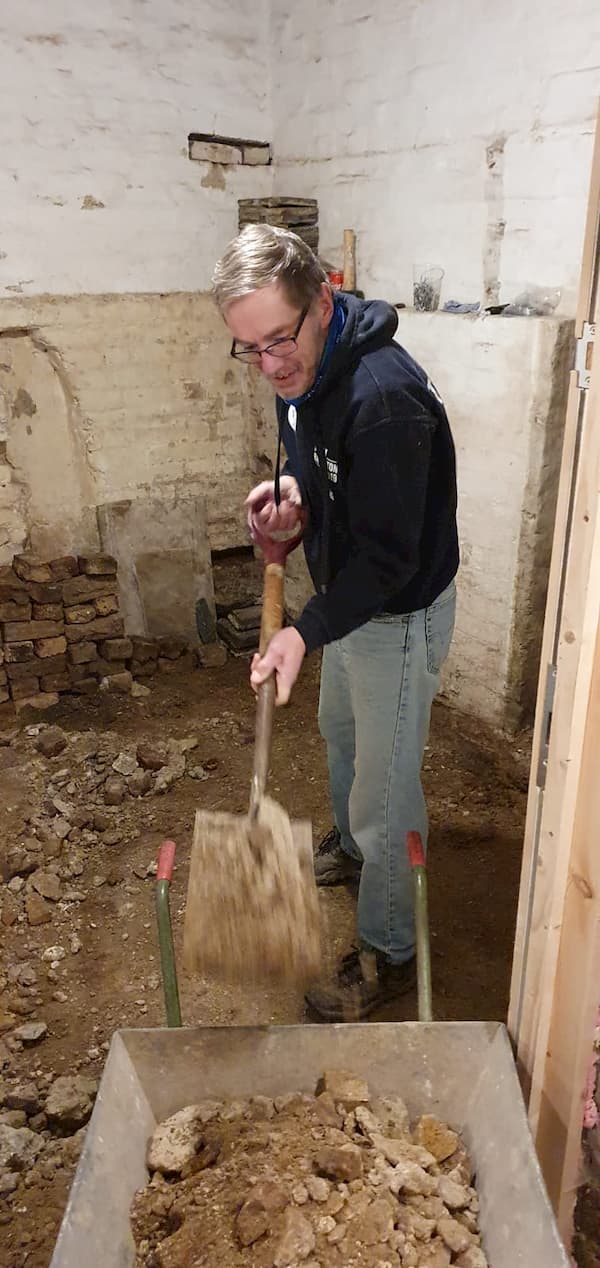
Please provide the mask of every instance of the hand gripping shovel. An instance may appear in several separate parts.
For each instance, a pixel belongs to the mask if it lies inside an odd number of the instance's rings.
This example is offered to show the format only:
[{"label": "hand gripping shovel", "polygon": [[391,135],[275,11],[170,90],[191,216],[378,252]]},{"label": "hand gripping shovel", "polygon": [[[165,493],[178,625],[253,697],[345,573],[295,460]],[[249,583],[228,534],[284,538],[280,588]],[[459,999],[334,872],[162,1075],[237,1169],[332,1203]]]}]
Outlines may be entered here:
[{"label": "hand gripping shovel", "polygon": [[[269,977],[305,983],[318,973],[321,947],[319,901],[314,877],[311,824],[307,821],[292,822],[281,806],[265,796],[276,688],[273,674],[258,690],[253,768],[248,815],[244,816],[196,811],[184,927],[184,963],[189,970],[234,981],[258,980]],[[262,536],[253,524],[253,537],[263,551],[265,566],[260,648],[262,655],[272,637],[282,627],[285,559],[302,538],[302,523],[293,535]]]}]

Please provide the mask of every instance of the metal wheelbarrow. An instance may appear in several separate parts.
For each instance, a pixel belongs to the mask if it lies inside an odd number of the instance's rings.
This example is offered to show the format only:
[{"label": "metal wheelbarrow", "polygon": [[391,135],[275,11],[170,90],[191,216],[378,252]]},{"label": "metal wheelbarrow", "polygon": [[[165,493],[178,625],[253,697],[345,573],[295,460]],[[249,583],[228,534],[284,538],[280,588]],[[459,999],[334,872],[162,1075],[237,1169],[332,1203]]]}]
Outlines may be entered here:
[{"label": "metal wheelbarrow", "polygon": [[204,1098],[229,1099],[261,1094],[273,1097],[292,1091],[312,1092],[324,1067],[348,1068],[367,1080],[374,1095],[402,1095],[412,1119],[430,1112],[449,1122],[462,1135],[475,1167],[484,1248],[491,1268],[570,1268],[571,1260],[561,1242],[536,1158],[506,1028],[499,1022],[432,1022],[427,907],[427,876],[420,838],[412,834],[408,843],[415,882],[417,938],[419,1022],[230,1027],[182,1027],[169,909],[169,889],[176,846],[170,841],[161,846],[156,896],[167,1020],[165,1029],[119,1029],[113,1037],[94,1110],[50,1268],[133,1268],[134,1248],[128,1213],[135,1191],[147,1184],[146,1145],[157,1123],[187,1105]]}]

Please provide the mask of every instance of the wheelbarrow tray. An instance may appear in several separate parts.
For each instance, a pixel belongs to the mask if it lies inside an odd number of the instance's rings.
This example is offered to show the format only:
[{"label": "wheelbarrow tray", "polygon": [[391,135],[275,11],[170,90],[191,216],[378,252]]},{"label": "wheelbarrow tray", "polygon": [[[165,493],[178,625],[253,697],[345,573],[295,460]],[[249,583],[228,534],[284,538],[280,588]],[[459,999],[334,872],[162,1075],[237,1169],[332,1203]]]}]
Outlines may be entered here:
[{"label": "wheelbarrow tray", "polygon": [[147,1141],[158,1121],[202,1098],[238,1098],[256,1094],[275,1096],[296,1090],[312,1092],[323,1068],[346,1068],[367,1079],[373,1095],[402,1095],[412,1118],[434,1112],[461,1132],[476,1168],[484,1249],[493,1268],[569,1268],[570,1260],[560,1240],[535,1154],[506,1029],[502,1024],[489,1022],[405,1023],[146,1029],[124,1029],[114,1034],[96,1103],[50,1268],[129,1268],[134,1262],[134,1246],[129,1224],[129,1207],[134,1192],[148,1181],[145,1160]]}]

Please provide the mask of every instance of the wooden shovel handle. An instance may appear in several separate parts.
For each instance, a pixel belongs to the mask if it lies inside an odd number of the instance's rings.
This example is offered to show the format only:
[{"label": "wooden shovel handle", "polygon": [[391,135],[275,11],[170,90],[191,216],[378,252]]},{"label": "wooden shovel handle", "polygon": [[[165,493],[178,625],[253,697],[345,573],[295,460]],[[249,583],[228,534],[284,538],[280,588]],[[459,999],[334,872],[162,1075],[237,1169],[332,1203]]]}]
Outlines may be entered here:
[{"label": "wooden shovel handle", "polygon": [[[270,756],[272,725],[276,693],[275,677],[273,673],[258,689],[255,734],[254,759],[250,799],[250,813],[251,817],[257,813],[260,800],[265,792]],[[263,655],[272,637],[282,628],[283,620],[284,588],[284,565],[277,563],[268,563],[265,568],[259,652]]]},{"label": "wooden shovel handle", "polygon": [[264,655],[271,638],[282,628],[283,622],[284,587],[284,568],[282,564],[274,563],[268,563],[265,568],[261,626],[259,648],[260,656]]}]

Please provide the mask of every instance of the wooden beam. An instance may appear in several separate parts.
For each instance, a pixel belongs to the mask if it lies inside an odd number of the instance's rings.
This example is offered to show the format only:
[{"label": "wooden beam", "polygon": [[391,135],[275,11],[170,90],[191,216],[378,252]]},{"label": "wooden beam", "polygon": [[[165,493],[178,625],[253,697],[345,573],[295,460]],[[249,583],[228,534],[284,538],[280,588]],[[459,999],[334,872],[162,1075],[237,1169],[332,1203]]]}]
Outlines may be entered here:
[{"label": "wooden beam", "polygon": [[[546,1047],[552,1009],[551,984],[555,975],[562,913],[568,873],[568,855],[558,852],[557,843],[567,765],[582,747],[581,719],[579,736],[572,734],[572,705],[581,649],[579,635],[582,626],[594,525],[588,515],[585,482],[587,463],[593,462],[598,440],[587,423],[589,395],[581,390],[575,369],[570,381],[543,639],[524,845],[508,1023],[514,1043],[525,1096],[530,1096],[537,1051]],[[600,197],[600,111],[593,161],[575,334],[580,339],[588,322],[600,316],[598,272]],[[535,1130],[539,1108],[539,1093],[530,1100],[531,1120]],[[548,706],[554,674],[557,683],[551,711]]]}]

